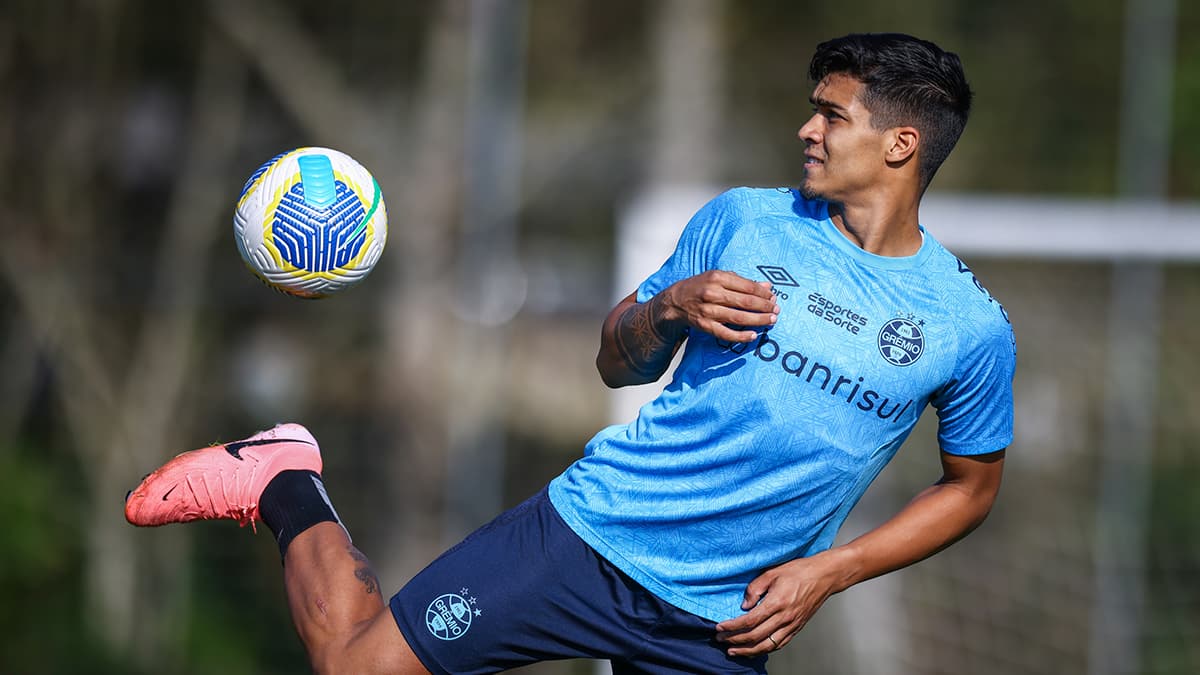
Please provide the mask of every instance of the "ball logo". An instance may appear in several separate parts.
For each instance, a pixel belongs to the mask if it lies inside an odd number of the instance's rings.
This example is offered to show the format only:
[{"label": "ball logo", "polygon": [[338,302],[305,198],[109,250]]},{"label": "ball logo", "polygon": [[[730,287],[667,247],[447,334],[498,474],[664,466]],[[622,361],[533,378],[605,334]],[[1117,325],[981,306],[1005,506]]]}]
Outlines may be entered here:
[{"label": "ball logo", "polygon": [[902,367],[910,365],[920,358],[924,350],[924,336],[922,330],[916,323],[904,318],[896,318],[885,322],[878,335],[878,347],[882,356],[891,364]]},{"label": "ball logo", "polygon": [[448,593],[440,596],[430,603],[426,611],[426,619],[427,627],[434,636],[442,640],[454,640],[464,635],[470,628],[473,616],[478,615],[478,610],[474,610],[471,605],[474,598],[469,600],[458,594]]}]

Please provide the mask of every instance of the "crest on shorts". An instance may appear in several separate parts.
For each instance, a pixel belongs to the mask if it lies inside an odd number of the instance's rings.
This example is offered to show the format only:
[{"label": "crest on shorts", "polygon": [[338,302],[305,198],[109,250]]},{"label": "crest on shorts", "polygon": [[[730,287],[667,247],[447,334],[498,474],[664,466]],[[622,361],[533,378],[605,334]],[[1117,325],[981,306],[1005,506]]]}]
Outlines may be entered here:
[{"label": "crest on shorts", "polygon": [[473,618],[482,615],[481,610],[475,608],[476,598],[469,595],[469,589],[463,587],[459,593],[449,593],[441,595],[432,601],[427,608],[425,617],[428,630],[437,638],[443,640],[454,640],[466,634],[472,623]]}]

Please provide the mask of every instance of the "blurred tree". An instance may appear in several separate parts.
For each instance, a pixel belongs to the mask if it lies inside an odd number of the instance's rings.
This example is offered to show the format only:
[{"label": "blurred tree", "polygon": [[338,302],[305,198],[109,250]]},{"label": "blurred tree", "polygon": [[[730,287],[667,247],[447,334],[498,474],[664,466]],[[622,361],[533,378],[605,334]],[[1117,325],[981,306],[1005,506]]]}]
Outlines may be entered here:
[{"label": "blurred tree", "polygon": [[[284,414],[314,426],[327,452],[331,491],[387,586],[400,585],[441,548],[447,426],[455,404],[449,385],[453,273],[462,222],[468,0],[415,3],[209,0],[203,3],[7,1],[0,11],[0,504],[14,519],[0,539],[0,590],[6,599],[0,672],[295,672],[305,666],[283,610],[274,553],[266,542],[244,546],[231,527],[138,532],[121,523],[120,498],[131,481],[175,450],[249,431]],[[805,67],[815,41],[853,30],[903,30],[929,37],[961,53],[979,96],[972,124],[933,189],[1113,195],[1123,0],[933,0],[915,6],[868,0],[829,4],[784,1],[645,3],[634,0],[529,0],[527,80],[518,214],[532,300],[514,321],[505,387],[511,450],[508,504],[572,459],[607,416],[590,362],[600,318],[607,307],[613,226],[622,204],[650,178],[785,186],[801,176],[802,153],[794,133],[810,112]],[[1052,406],[1051,429],[1030,429],[1012,463],[1012,495],[973,544],[987,561],[953,551],[908,575],[912,645],[906,666],[996,672],[1074,672],[1089,595],[1070,579],[1086,575],[1091,473],[1067,469],[1065,457],[1087,466],[1098,429],[1094,402],[1103,354],[1104,283],[1094,266],[995,264],[988,275],[1018,324],[1029,405]],[[304,144],[344,148],[373,170],[388,199],[391,243],[370,283],[330,303],[297,303],[254,286],[226,238],[233,199],[252,167],[283,148]],[[1159,672],[1187,672],[1195,663],[1197,545],[1186,524],[1200,515],[1184,487],[1197,470],[1188,403],[1194,398],[1194,266],[1184,266],[1167,283],[1171,343],[1164,355],[1163,465],[1156,470],[1155,508],[1151,623],[1171,627],[1147,649]],[[1200,42],[1200,3],[1180,2],[1170,197],[1200,199]],[[775,659],[784,671],[795,658],[822,672],[845,672],[822,636],[846,630],[830,612],[805,635],[812,653]],[[271,406],[251,406],[247,380],[264,373],[282,383]],[[653,63],[674,63],[663,91]],[[699,102],[675,108],[691,90]],[[971,612],[984,597],[990,613]]]},{"label": "blurred tree", "polygon": [[[81,463],[90,505],[85,512],[86,562],[85,615],[94,621],[92,627],[120,653],[139,643],[147,664],[162,664],[164,633],[185,616],[174,606],[186,592],[178,581],[186,571],[187,547],[167,536],[143,548],[111,504],[128,486],[127,465],[152,466],[164,448],[179,447],[187,424],[180,413],[195,346],[198,298],[217,229],[208,225],[217,221],[227,201],[224,183],[241,114],[242,69],[219,36],[207,31],[202,42],[188,143],[158,241],[143,256],[144,306],[125,305],[122,312],[107,312],[89,299],[96,280],[108,275],[106,268],[122,258],[122,237],[115,237],[99,216],[111,206],[102,171],[109,138],[103,130],[113,107],[78,105],[79,93],[104,102],[104,90],[123,75],[117,46],[118,8],[102,5],[92,16],[75,18],[99,26],[98,33],[80,34],[61,55],[77,80],[53,98],[37,101],[47,123],[66,132],[52,141],[42,163],[23,167],[32,189],[8,205],[20,226],[9,231],[0,258],[0,270],[15,294],[24,322],[31,328],[49,368],[64,414],[65,428]],[[144,585],[149,579],[166,582],[153,593]]]}]

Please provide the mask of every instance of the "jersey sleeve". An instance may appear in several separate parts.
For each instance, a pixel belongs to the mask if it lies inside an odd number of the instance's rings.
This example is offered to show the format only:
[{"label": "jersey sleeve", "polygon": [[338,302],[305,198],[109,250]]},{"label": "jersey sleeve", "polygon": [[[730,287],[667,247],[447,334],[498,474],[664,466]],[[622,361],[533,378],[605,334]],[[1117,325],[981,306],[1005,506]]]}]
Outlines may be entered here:
[{"label": "jersey sleeve", "polygon": [[978,455],[1002,450],[1011,444],[1013,436],[1013,395],[1012,384],[1015,368],[1015,345],[1011,327],[1005,322],[969,344],[959,358],[954,378],[938,392],[932,401],[939,419],[938,439],[942,451],[956,455]]},{"label": "jersey sleeve", "polygon": [[673,253],[660,269],[639,285],[637,292],[637,302],[645,302],[664,289],[679,281],[712,269],[722,249],[727,242],[729,226],[735,224],[740,210],[737,190],[731,190],[718,195],[693,215],[685,227]]}]

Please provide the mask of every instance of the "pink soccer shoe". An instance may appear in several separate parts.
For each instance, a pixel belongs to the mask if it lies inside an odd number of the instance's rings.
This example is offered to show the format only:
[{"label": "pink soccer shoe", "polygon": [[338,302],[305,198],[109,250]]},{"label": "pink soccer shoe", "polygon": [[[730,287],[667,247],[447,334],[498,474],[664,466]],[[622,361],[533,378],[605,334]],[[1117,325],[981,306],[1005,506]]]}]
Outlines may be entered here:
[{"label": "pink soccer shoe", "polygon": [[308,470],[320,474],[322,465],[318,444],[309,431],[299,424],[281,424],[243,440],[181,453],[146,477],[126,496],[125,517],[132,524],[146,527],[211,519],[230,519],[238,521],[241,526],[252,525],[259,517],[259,498],[272,478],[284,470]]}]

